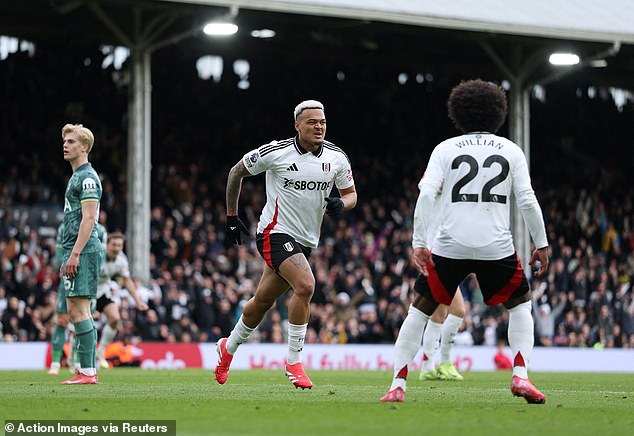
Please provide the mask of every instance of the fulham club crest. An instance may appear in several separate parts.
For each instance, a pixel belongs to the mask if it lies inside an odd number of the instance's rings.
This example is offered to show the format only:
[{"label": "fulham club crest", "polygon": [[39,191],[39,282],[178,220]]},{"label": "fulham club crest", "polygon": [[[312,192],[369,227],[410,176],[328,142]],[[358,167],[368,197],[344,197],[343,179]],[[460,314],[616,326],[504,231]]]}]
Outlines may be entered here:
[{"label": "fulham club crest", "polygon": [[287,242],[283,244],[283,248],[288,252],[292,252],[294,248],[292,242]]},{"label": "fulham club crest", "polygon": [[330,172],[330,163],[322,163],[322,168],[323,172],[327,173]]}]

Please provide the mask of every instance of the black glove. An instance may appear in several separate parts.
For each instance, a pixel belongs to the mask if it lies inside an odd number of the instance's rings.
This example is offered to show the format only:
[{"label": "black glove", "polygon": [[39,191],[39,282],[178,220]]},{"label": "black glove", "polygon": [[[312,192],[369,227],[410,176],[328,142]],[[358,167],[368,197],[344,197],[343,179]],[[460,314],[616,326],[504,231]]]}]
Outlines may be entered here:
[{"label": "black glove", "polygon": [[237,216],[226,216],[226,241],[227,245],[231,245],[235,244],[240,245],[241,243],[241,231],[248,235],[249,234],[249,230],[241,219]]},{"label": "black glove", "polygon": [[326,204],[326,213],[330,216],[337,216],[341,215],[344,211],[344,204],[341,198],[335,197],[325,197]]}]

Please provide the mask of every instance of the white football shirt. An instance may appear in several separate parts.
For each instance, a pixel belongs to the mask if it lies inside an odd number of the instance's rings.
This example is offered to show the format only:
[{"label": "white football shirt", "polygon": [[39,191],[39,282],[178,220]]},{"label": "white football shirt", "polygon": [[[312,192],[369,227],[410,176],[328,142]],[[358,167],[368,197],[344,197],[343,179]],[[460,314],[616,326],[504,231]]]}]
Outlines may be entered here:
[{"label": "white football shirt", "polygon": [[104,295],[111,299],[111,288],[110,281],[118,276],[126,278],[130,278],[129,264],[127,256],[121,251],[113,261],[105,258],[101,268],[98,285],[97,299]]},{"label": "white football shirt", "polygon": [[330,195],[332,188],[343,189],[353,186],[354,182],[350,162],[343,151],[330,142],[324,141],[320,149],[314,152],[308,152],[301,148],[295,137],[279,141],[275,140],[245,154],[242,160],[246,168],[253,176],[266,171],[266,203],[260,217],[257,229],[258,233],[283,233],[288,234],[301,244],[308,247],[317,247],[326,203],[324,198]]},{"label": "white football shirt", "polygon": [[[525,155],[517,145],[508,139],[485,132],[475,132],[448,139],[439,144],[433,151],[424,175],[419,184],[420,192],[414,216],[413,247],[429,247],[435,255],[456,259],[496,260],[512,255],[515,251],[510,225],[511,194],[515,195],[516,201],[536,246],[542,248],[548,245],[542,213],[532,188]],[[437,233],[433,243],[429,239],[432,222],[435,214],[440,214]],[[439,205],[434,208],[434,198],[440,194]]]}]

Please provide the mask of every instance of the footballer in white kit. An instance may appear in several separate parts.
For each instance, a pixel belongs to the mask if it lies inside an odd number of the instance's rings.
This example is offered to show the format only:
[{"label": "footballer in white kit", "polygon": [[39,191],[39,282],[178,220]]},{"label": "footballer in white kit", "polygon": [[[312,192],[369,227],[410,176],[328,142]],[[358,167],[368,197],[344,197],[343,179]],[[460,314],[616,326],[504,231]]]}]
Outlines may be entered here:
[{"label": "footballer in white kit", "polygon": [[[460,282],[469,274],[475,273],[487,305],[503,304],[509,311],[508,339],[514,358],[511,391],[513,395],[523,397],[529,403],[545,403],[545,397],[528,379],[527,368],[532,352],[534,339],[530,289],[514,247],[510,226],[510,205],[513,198],[527,225],[535,246],[529,265],[540,263],[535,275],[545,274],[548,266],[548,243],[541,210],[531,185],[526,158],[520,148],[511,141],[495,134],[505,121],[508,107],[505,92],[500,86],[479,79],[464,81],[452,89],[447,105],[449,117],[462,135],[444,141],[435,147],[419,185],[420,191],[414,213],[413,260],[421,274],[415,284],[416,296],[410,307],[395,344],[394,374],[390,391],[379,400],[383,402],[404,402],[408,368],[418,350],[425,326],[439,303],[449,305]],[[433,241],[428,240],[431,223],[435,214],[440,214],[438,231]],[[439,194],[440,208],[434,208],[434,201]]]},{"label": "footballer in white kit", "polygon": [[121,252],[113,259],[106,258],[101,268],[97,293],[97,311],[102,312],[104,308],[107,304],[114,304],[118,302],[119,298],[114,298],[112,292],[113,286],[119,288],[115,280],[119,277],[126,279],[130,278],[129,265],[128,259],[125,253]]},{"label": "footballer in white kit", "polygon": [[120,232],[114,232],[108,235],[104,259],[100,273],[97,292],[96,310],[105,315],[108,322],[104,325],[96,353],[99,366],[103,368],[111,367],[104,356],[105,347],[113,341],[116,335],[120,317],[118,304],[120,299],[114,296],[112,290],[120,287],[115,280],[121,279],[125,288],[134,299],[137,309],[142,311],[147,310],[147,304],[140,299],[136,291],[136,286],[130,275],[128,258],[123,251],[125,236]]},{"label": "footballer in white kit", "polygon": [[297,137],[269,143],[244,155],[243,162],[247,170],[253,175],[266,171],[266,191],[267,201],[259,219],[257,230],[258,238],[262,244],[262,254],[269,266],[276,268],[272,263],[270,247],[270,237],[275,234],[284,234],[292,236],[299,244],[309,248],[317,247],[326,204],[324,198],[328,196],[334,186],[342,190],[354,185],[350,163],[344,152],[333,144],[324,140],[321,147],[314,152],[309,152],[298,146]]},{"label": "footballer in white kit", "polygon": [[[326,121],[323,103],[315,100],[306,100],[297,105],[293,112],[294,126],[297,136],[283,140],[274,141],[248,152],[229,172],[226,191],[227,210],[226,239],[232,245],[241,243],[241,233],[250,233],[238,216],[238,201],[243,178],[266,172],[266,202],[258,222],[256,238],[257,247],[267,266],[264,270],[254,296],[244,305],[242,314],[228,338],[221,338],[217,343],[218,363],[214,371],[216,382],[226,384],[232,359],[239,346],[247,340],[279,296],[292,289],[288,305],[288,353],[285,367],[287,376],[295,388],[312,389],[312,382],[304,371],[301,358],[310,311],[310,301],[314,292],[315,280],[308,259],[312,248],[317,247],[324,214],[336,217],[356,206],[357,197],[350,162],[342,150],[326,139]],[[340,196],[329,196],[334,187]]]},{"label": "footballer in white kit", "polygon": [[[520,296],[528,292],[528,285],[516,255],[510,228],[510,202],[513,194],[537,247],[542,248],[548,246],[542,213],[531,185],[525,156],[519,147],[508,139],[486,132],[473,132],[441,142],[433,151],[424,175],[419,184],[420,194],[416,207],[413,247],[426,247],[436,256],[453,260],[494,261],[504,262],[508,266],[504,270],[490,269],[478,275],[486,303],[492,305],[503,303],[513,296]],[[474,271],[471,263],[461,263],[465,267],[458,268],[457,263],[449,261],[430,269],[428,280],[435,301],[449,305],[457,286],[467,274]],[[432,245],[424,236],[435,213],[440,215],[438,229]],[[433,199],[440,194],[440,208],[433,208]],[[437,273],[445,264],[448,270],[440,279]]]}]

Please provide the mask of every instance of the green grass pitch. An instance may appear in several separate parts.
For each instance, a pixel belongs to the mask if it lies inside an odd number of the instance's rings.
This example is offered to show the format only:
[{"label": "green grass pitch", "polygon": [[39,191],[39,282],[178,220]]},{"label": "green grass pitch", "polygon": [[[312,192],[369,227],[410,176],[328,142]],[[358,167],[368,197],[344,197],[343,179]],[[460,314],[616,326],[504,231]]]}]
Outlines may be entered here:
[{"label": "green grass pitch", "polygon": [[531,380],[548,396],[546,405],[529,405],[509,393],[510,372],[466,372],[464,382],[418,381],[418,373],[411,373],[405,403],[389,404],[378,401],[390,385],[391,373],[383,371],[308,371],[315,387],[311,390],[294,389],[282,371],[253,370],[249,371],[232,371],[226,385],[217,385],[210,370],[149,370],[118,368],[100,372],[99,385],[63,386],[58,383],[70,376],[64,369],[58,376],[48,376],[45,371],[0,371],[0,415],[2,419],[55,420],[75,419],[90,420],[176,420],[177,435],[380,435],[387,436],[410,435],[587,435],[634,435],[634,374],[576,373],[531,373]]}]

